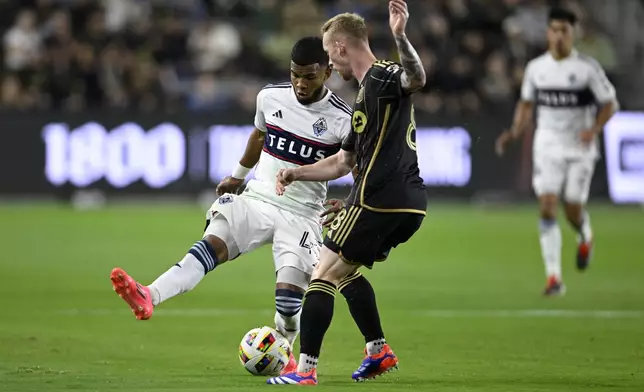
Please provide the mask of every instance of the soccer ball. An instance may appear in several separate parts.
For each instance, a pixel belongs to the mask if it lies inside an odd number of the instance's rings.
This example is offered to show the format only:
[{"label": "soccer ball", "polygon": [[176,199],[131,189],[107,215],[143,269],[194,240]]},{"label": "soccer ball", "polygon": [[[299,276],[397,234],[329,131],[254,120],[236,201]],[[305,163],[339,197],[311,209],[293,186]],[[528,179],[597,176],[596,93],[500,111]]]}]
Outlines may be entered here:
[{"label": "soccer ball", "polygon": [[276,330],[267,326],[263,326],[265,327],[252,329],[245,335],[240,344],[239,349],[239,359],[247,371],[254,375],[263,376],[269,376],[278,375],[288,362],[291,350],[288,340]]}]

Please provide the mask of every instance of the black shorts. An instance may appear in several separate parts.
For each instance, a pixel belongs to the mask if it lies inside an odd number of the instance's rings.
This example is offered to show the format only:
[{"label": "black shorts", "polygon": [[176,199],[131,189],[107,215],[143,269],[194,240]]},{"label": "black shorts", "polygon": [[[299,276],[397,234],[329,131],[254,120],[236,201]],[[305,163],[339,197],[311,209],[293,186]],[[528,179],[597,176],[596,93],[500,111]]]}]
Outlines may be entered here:
[{"label": "black shorts", "polygon": [[324,246],[337,253],[347,261],[371,268],[375,261],[384,261],[387,257],[392,248],[409,240],[420,227],[425,215],[410,213],[387,213],[373,212],[358,206],[347,206],[337,214],[324,241]]}]

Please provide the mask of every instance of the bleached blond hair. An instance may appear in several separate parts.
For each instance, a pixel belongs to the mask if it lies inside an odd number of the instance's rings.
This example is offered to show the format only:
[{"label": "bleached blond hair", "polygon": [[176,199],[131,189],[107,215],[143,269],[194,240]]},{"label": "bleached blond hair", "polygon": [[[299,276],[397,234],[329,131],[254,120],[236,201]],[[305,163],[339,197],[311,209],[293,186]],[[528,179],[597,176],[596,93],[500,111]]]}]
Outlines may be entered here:
[{"label": "bleached blond hair", "polygon": [[333,36],[337,34],[342,34],[350,38],[363,41],[368,40],[368,30],[364,18],[356,13],[343,13],[335,16],[325,22],[321,29],[322,34],[328,33]]}]

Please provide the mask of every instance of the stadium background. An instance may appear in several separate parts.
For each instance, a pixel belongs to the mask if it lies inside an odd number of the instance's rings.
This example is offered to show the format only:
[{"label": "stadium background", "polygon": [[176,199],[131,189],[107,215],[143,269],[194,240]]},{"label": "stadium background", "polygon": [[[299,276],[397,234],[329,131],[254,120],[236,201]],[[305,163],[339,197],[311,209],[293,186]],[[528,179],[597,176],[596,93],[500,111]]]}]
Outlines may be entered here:
[{"label": "stadium background", "polygon": [[[216,181],[230,172],[243,150],[254,112],[255,94],[265,83],[287,80],[290,49],[297,37],[317,34],[321,22],[337,12],[356,11],[367,17],[374,52],[381,58],[396,59],[384,0],[23,0],[0,0],[0,28],[3,37],[0,84],[0,219],[0,390],[130,390],[189,389],[248,390],[261,386],[261,380],[245,377],[235,358],[237,340],[252,326],[271,323],[272,295],[270,252],[268,248],[213,273],[196,291],[166,304],[157,311],[158,318],[144,325],[134,322],[110,291],[107,273],[119,264],[147,283],[175,262],[199,235],[203,224],[203,204],[213,200]],[[644,264],[641,241],[644,237],[644,215],[639,207],[615,205],[644,203],[644,2],[637,0],[602,1],[478,0],[411,0],[408,33],[428,69],[428,84],[416,97],[419,160],[430,198],[430,212],[421,233],[369,275],[378,291],[386,329],[405,366],[399,375],[359,389],[426,389],[437,386],[444,390],[644,390]],[[581,17],[577,48],[597,58],[616,86],[622,110],[609,124],[602,140],[604,153],[593,180],[591,209],[598,241],[595,265],[584,276],[573,271],[574,236],[565,230],[564,273],[570,292],[565,298],[548,302],[539,297],[543,275],[536,235],[536,211],[530,186],[530,136],[501,160],[493,154],[494,139],[509,124],[526,62],[545,49],[546,12],[553,3],[569,7]],[[360,361],[360,337],[344,309],[338,310],[326,346],[321,379],[337,391],[347,389],[346,375]],[[333,77],[328,85],[351,103],[356,86]],[[347,194],[346,180],[334,184],[334,195]]]}]

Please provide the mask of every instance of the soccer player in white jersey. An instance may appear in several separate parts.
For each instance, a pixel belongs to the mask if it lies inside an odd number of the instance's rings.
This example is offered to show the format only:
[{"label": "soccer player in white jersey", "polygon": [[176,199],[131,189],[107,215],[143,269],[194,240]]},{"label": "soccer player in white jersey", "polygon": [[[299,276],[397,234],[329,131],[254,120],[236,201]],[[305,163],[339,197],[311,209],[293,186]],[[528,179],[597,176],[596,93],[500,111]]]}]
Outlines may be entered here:
[{"label": "soccer player in white jersey", "polygon": [[563,9],[553,9],[550,13],[547,34],[549,46],[548,52],[530,61],[526,67],[521,94],[521,99],[516,108],[512,127],[497,139],[497,153],[501,156],[507,143],[519,138],[532,121],[533,108],[537,107],[536,129],[533,146],[533,188],[539,200],[541,221],[539,225],[541,250],[547,277],[544,295],[561,295],[566,292],[562,279],[561,257],[562,237],[556,218],[559,197],[563,198],[567,220],[577,234],[578,247],[576,265],[580,271],[585,270],[589,264],[593,243],[590,219],[585,207],[596,162],[599,156],[598,137],[604,127],[618,107],[615,90],[601,67],[594,59],[579,53],[573,48],[574,32],[577,19],[573,13]]},{"label": "soccer player in white jersey", "polygon": [[[292,345],[299,331],[299,319],[303,296],[308,286],[322,240],[322,215],[326,214],[323,205],[327,191],[327,182],[303,182],[293,185],[283,197],[275,195],[276,174],[279,170],[313,163],[338,152],[351,130],[351,108],[324,85],[331,73],[328,54],[323,49],[321,38],[309,37],[300,40],[293,47],[291,59],[291,83],[268,85],[258,93],[255,121],[246,149],[236,170],[218,185],[217,191],[220,196],[207,211],[207,225],[203,238],[194,244],[182,259],[148,286],[141,285],[120,268],[115,268],[110,275],[114,289],[132,309],[137,319],[144,320],[151,317],[155,306],[175,296],[193,289],[207,273],[223,263],[271,242],[276,273],[276,329],[286,337]],[[255,177],[249,181],[245,190],[240,196],[236,194],[250,170],[256,166]],[[291,359],[284,371],[292,371],[298,367],[292,354]]]}]

